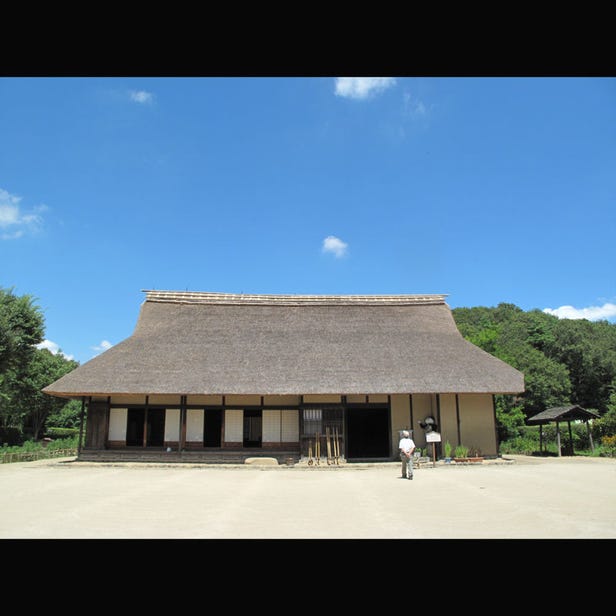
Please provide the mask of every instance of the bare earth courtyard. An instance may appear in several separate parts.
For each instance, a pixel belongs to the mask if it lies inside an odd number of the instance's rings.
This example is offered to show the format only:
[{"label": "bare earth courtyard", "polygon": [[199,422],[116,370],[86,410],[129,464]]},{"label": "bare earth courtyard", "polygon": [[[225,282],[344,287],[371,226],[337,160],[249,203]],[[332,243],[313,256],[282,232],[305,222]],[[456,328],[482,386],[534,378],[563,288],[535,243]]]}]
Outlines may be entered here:
[{"label": "bare earth courtyard", "polygon": [[497,463],[459,466],[429,465],[416,469],[414,481],[401,480],[399,463],[369,464],[350,464],[338,467],[276,466],[206,466],[84,463],[66,459],[0,465],[0,539],[431,539],[616,539],[616,459],[579,457],[547,458],[508,456]]}]

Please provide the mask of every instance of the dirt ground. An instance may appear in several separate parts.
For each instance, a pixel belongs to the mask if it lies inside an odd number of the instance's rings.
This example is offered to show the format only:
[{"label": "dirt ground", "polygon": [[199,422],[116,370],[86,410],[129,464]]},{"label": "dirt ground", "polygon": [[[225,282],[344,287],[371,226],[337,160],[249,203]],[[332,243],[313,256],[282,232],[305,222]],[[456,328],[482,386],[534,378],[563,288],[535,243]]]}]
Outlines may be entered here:
[{"label": "dirt ground", "polygon": [[413,482],[400,477],[400,463],[353,464],[331,467],[241,465],[237,466],[202,465],[110,464],[78,462],[71,458],[0,465],[0,539],[174,539],[597,539],[616,538],[616,459],[576,457],[546,458],[507,456],[496,463],[457,466],[431,463],[416,469]]}]

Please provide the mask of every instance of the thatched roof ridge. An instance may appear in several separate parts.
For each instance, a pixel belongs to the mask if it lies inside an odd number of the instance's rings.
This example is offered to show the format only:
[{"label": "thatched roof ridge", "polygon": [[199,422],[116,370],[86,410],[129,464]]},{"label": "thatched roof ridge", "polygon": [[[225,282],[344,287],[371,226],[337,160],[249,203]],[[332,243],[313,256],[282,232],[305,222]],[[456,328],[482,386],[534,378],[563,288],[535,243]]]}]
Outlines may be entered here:
[{"label": "thatched roof ridge", "polygon": [[468,342],[461,336],[443,296],[262,296],[148,291],[135,330],[131,336],[45,388],[45,393],[69,397],[121,394],[295,394],[492,393],[518,393],[524,390],[523,375],[512,367]]},{"label": "thatched roof ridge", "polygon": [[207,292],[169,291],[143,290],[146,294],[146,301],[177,303],[188,303],[234,305],[242,305],[251,304],[285,306],[314,305],[411,305],[440,304],[444,302],[447,295],[443,294],[383,295],[294,295],[236,294]]}]

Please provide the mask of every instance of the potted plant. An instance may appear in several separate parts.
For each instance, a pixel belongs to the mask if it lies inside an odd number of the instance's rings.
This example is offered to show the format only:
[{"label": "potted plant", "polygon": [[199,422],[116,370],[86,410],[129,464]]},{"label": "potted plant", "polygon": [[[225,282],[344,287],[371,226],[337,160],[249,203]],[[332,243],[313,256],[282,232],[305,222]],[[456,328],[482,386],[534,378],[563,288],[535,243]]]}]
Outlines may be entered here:
[{"label": "potted plant", "polygon": [[446,441],[444,446],[445,454],[445,461],[448,465],[451,461],[452,446],[449,441]]},{"label": "potted plant", "polygon": [[464,462],[468,461],[468,454],[469,448],[461,444],[455,447],[454,454],[454,462]]}]

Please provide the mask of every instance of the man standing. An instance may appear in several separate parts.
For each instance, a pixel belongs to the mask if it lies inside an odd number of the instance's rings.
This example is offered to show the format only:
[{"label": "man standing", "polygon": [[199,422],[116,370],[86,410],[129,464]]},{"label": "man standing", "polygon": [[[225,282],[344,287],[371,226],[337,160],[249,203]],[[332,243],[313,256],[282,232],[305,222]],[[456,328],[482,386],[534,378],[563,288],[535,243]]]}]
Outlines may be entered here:
[{"label": "man standing", "polygon": [[413,453],[415,449],[415,443],[410,437],[409,431],[405,430],[402,433],[402,437],[399,442],[400,457],[402,462],[402,478],[413,479]]}]

